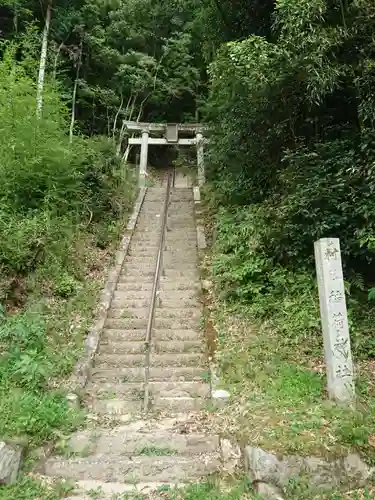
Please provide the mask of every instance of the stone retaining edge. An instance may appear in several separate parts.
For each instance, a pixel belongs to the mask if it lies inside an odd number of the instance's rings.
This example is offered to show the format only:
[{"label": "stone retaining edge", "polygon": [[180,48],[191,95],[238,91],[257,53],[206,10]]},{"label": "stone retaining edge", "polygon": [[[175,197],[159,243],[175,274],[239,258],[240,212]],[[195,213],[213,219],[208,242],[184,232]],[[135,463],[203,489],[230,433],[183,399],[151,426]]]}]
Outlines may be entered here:
[{"label": "stone retaining edge", "polygon": [[147,187],[142,187],[139,192],[136,200],[123,237],[116,253],[114,264],[108,274],[105,286],[100,297],[99,308],[96,320],[86,338],[84,346],[84,352],[77,364],[74,373],[71,377],[68,384],[69,390],[67,397],[68,402],[73,406],[79,406],[79,392],[86,386],[92,367],[93,361],[98,349],[101,336],[107,316],[123,265],[128,252],[129,247],[134,231],[144,200],[147,191]]},{"label": "stone retaining edge", "polygon": [[[193,190],[194,194],[195,216],[196,223],[197,241],[198,255],[199,253],[200,258],[202,253],[207,249],[207,245],[204,228],[203,224],[200,223],[199,219],[201,212],[200,213],[201,201],[201,197],[200,190],[199,186],[194,186]],[[219,386],[220,382],[214,363],[210,362],[210,378],[211,394],[211,398],[217,405],[222,406],[228,401],[230,397],[230,393],[225,390],[216,388]],[[201,280],[201,288],[203,291],[202,280]]]}]

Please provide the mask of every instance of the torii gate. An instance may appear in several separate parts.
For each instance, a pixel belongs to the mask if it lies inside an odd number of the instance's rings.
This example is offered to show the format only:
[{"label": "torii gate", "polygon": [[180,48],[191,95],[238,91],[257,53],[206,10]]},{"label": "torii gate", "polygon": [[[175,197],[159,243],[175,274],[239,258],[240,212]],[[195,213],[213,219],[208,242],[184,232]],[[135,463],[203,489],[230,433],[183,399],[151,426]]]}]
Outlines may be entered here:
[{"label": "torii gate", "polygon": [[[148,145],[196,145],[197,149],[198,182],[200,186],[205,182],[204,162],[204,142],[208,139],[204,139],[203,132],[206,128],[199,124],[162,124],[125,121],[125,127],[131,132],[141,132],[141,137],[131,137],[127,140],[129,145],[141,145],[139,181],[141,187],[145,185],[145,180],[147,172]],[[195,137],[179,137],[179,131],[191,135]],[[163,137],[150,137],[150,133],[163,134]]]}]

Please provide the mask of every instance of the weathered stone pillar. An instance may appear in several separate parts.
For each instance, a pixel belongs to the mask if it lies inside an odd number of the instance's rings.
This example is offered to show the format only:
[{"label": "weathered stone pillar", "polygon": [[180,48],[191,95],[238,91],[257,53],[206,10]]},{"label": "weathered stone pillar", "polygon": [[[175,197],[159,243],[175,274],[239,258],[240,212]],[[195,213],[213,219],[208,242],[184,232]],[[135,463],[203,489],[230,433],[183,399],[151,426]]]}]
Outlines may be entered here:
[{"label": "weathered stone pillar", "polygon": [[321,320],[323,333],[324,351],[327,376],[327,385],[329,396],[337,402],[350,402],[354,400],[355,396],[353,369],[346,305],[339,238],[324,238],[317,241],[314,245],[320,304]]},{"label": "weathered stone pillar", "polygon": [[148,130],[143,130],[142,132],[141,147],[140,160],[139,179],[139,183],[140,187],[144,187],[146,178],[147,171],[148,149],[148,140],[149,134]]},{"label": "weathered stone pillar", "polygon": [[205,181],[204,155],[204,153],[203,134],[201,132],[197,132],[196,135],[197,158],[198,176],[198,181],[199,187],[203,185]]}]

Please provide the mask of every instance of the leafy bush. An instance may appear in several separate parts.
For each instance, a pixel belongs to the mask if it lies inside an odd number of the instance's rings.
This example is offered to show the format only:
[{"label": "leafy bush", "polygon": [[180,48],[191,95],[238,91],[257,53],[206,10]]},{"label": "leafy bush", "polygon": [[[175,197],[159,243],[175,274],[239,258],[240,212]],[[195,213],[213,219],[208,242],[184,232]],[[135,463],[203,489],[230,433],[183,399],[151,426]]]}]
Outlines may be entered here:
[{"label": "leafy bush", "polygon": [[[106,225],[122,216],[132,202],[132,179],[126,167],[121,166],[111,141],[103,137],[92,139],[76,138],[73,145],[69,145],[65,131],[67,127],[66,112],[55,91],[47,85],[44,94],[44,111],[42,119],[37,119],[35,112],[35,85],[21,64],[14,61],[14,47],[6,50],[0,65],[0,147],[3,152],[0,167],[0,231],[2,243],[0,251],[0,267],[3,277],[18,274],[25,275],[48,262],[59,260],[66,265],[72,243],[77,233],[83,229],[97,234],[96,227]],[[61,285],[58,294],[65,295],[74,292]]]},{"label": "leafy bush", "polygon": [[27,435],[36,443],[53,437],[56,429],[69,430],[78,422],[79,416],[69,409],[64,394],[54,391],[47,391],[50,378],[59,374],[60,367],[59,356],[64,355],[53,350],[52,344],[48,341],[44,323],[39,315],[25,313],[9,317],[3,316],[0,323],[0,344],[2,348],[2,354],[0,358],[0,436]]},{"label": "leafy bush", "polygon": [[[370,1],[355,2],[346,7],[334,8],[330,2],[317,0],[313,2],[278,2],[275,11],[275,22],[272,43],[264,37],[253,36],[238,42],[230,42],[221,48],[210,68],[211,90],[206,114],[215,131],[208,156],[208,174],[225,205],[244,205],[264,202],[276,220],[271,250],[282,264],[297,259],[304,264],[312,261],[312,244],[318,238],[328,236],[340,237],[346,266],[362,271],[364,263],[373,261],[373,256],[362,243],[374,235],[374,181],[373,168],[375,156],[373,125],[374,96],[369,90],[374,84],[372,35],[375,19],[374,9]],[[341,28],[345,18],[346,29]]]},{"label": "leafy bush", "polygon": [[[277,227],[277,216],[270,220],[270,209],[262,204],[228,210],[221,209],[217,216],[212,265],[212,271],[218,296],[236,308],[245,308],[247,314],[257,320],[265,321],[291,341],[300,344],[307,354],[321,354],[322,343],[318,293],[315,273],[309,266],[293,265],[280,265],[277,256],[273,251],[274,228]],[[375,343],[373,335],[373,324],[375,317],[375,307],[371,304],[366,303],[366,294],[358,289],[360,283],[353,281],[352,287],[350,282],[346,282],[348,294],[347,301],[353,351],[355,355],[364,358],[375,357]]]},{"label": "leafy bush", "polygon": [[[253,35],[222,45],[209,69],[211,83],[206,115],[213,129],[207,156],[207,176],[213,189],[216,206],[224,206],[225,214],[219,221],[217,251],[213,266],[219,287],[226,297],[244,301],[257,317],[271,318],[289,335],[317,335],[319,329],[313,243],[321,237],[339,237],[348,294],[349,316],[355,353],[362,357],[375,356],[371,323],[374,307],[368,304],[368,291],[374,284],[375,185],[374,82],[374,43],[375,11],[372,1],[336,3],[325,1],[281,0],[273,4],[273,28],[264,36]],[[255,17],[252,23],[252,33],[262,33],[264,26]]]},{"label": "leafy bush", "polygon": [[[74,362],[82,328],[71,334],[71,318],[56,327],[52,333],[47,327],[49,310],[47,296],[55,303],[59,301],[67,304],[66,311],[72,313],[71,299],[85,290],[81,268],[87,272],[87,264],[81,260],[88,257],[78,245],[108,244],[115,239],[108,236],[104,242],[100,235],[105,232],[113,236],[113,229],[132,203],[133,180],[127,168],[121,165],[111,140],[101,137],[91,139],[76,137],[71,146],[67,136],[67,112],[55,89],[45,85],[43,117],[38,119],[35,112],[35,87],[33,79],[28,76],[24,64],[15,61],[15,48],[11,45],[5,50],[0,66],[0,147],[2,151],[0,166],[0,271],[1,275],[0,302],[12,306],[13,284],[19,282],[23,283],[25,300],[43,290],[45,297],[38,313],[24,312],[7,316],[3,307],[0,312],[0,437],[27,434],[35,444],[54,437],[57,430],[69,431],[77,424],[80,416],[68,408],[64,394],[52,389],[51,380],[67,375]],[[83,327],[86,320],[75,311]],[[89,308],[85,301],[81,309]],[[88,318],[92,312],[84,310]]]},{"label": "leafy bush", "polygon": [[9,437],[16,436],[27,436],[31,439],[31,444],[37,444],[58,436],[58,432],[71,432],[80,421],[80,415],[68,407],[68,403],[64,394],[59,392],[53,391],[45,393],[14,390],[12,391],[0,391],[0,412],[1,416],[0,425],[0,435]]}]

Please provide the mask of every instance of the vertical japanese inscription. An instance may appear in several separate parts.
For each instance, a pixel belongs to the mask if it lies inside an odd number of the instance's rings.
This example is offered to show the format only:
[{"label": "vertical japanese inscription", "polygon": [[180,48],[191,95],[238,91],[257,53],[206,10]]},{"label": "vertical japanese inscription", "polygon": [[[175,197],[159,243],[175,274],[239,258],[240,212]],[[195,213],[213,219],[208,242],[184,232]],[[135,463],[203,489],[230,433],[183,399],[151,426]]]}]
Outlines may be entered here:
[{"label": "vertical japanese inscription", "polygon": [[339,239],[335,238],[325,238],[319,240],[314,244],[319,293],[321,318],[323,334],[325,360],[327,375],[327,382],[329,397],[339,402],[351,401],[355,398],[353,368],[344,287]]}]

